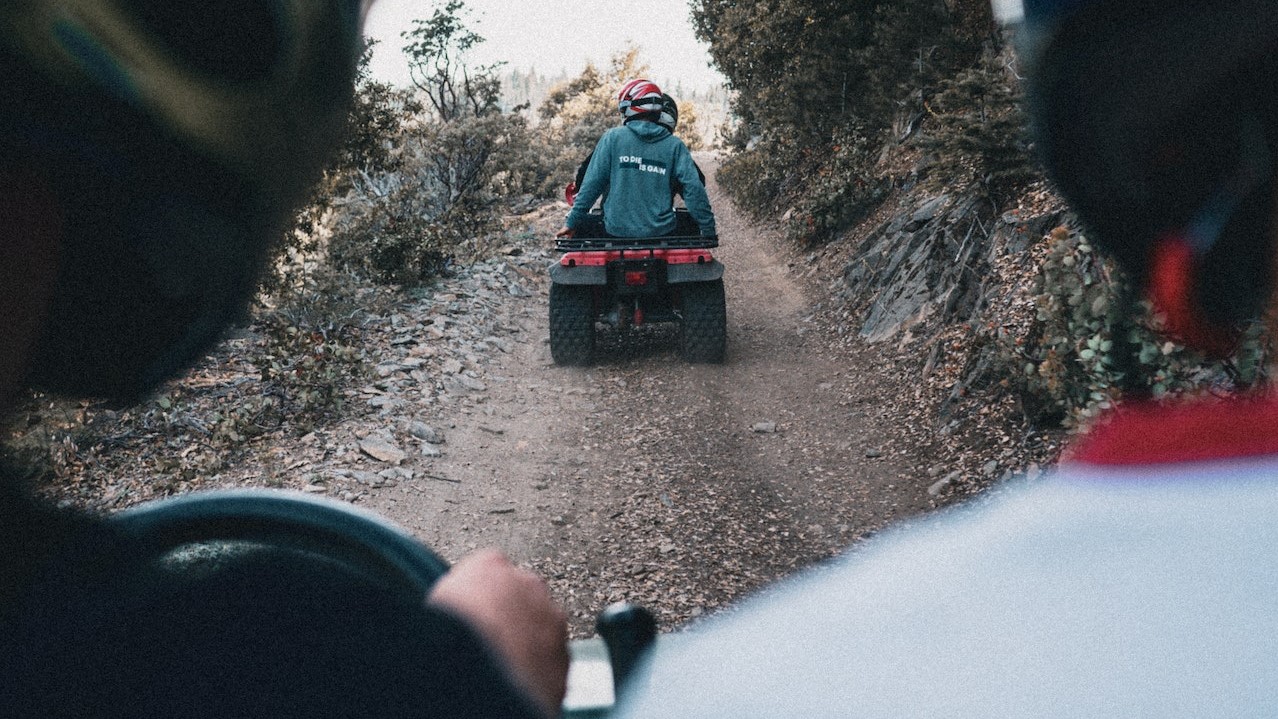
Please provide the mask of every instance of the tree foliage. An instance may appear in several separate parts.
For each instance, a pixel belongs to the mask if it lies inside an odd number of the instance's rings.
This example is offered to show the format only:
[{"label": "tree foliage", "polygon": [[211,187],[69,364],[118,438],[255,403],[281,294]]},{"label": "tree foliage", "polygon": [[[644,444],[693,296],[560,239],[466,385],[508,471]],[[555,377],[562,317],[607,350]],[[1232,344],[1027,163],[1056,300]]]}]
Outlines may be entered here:
[{"label": "tree foliage", "polygon": [[333,166],[329,168],[330,174],[347,174],[353,171],[379,171],[394,169],[394,159],[389,140],[402,124],[422,110],[422,105],[409,93],[372,78],[370,66],[372,53],[377,41],[369,39],[365,41],[365,46],[357,67],[356,90],[348,117],[346,138]]},{"label": "tree foliage", "polygon": [[[650,68],[641,61],[639,48],[632,46],[613,56],[607,68],[602,70],[589,63],[580,74],[554,87],[537,110],[540,124],[538,129],[550,170],[550,182],[561,186],[571,180],[579,163],[590,153],[601,136],[620,122],[616,96],[618,89],[629,80],[650,75]],[[680,108],[680,118],[676,133],[690,149],[699,149],[705,144],[696,125],[698,113],[695,103],[675,96]]]},{"label": "tree foliage", "polygon": [[471,50],[486,40],[466,26],[467,8],[462,0],[450,0],[441,7],[437,7],[430,18],[414,20],[412,29],[402,34],[407,43],[403,49],[409,61],[410,76],[417,89],[424,95],[437,118],[445,122],[451,122],[466,115],[477,116],[499,111],[501,84],[497,73],[501,65],[472,65],[467,57]]},{"label": "tree foliage", "polygon": [[712,58],[735,93],[734,109],[737,125],[724,136],[737,155],[726,164],[727,187],[742,204],[766,213],[789,212],[793,228],[801,238],[815,242],[855,220],[881,195],[871,166],[898,115],[918,112],[944,79],[976,59],[991,27],[988,10],[976,10],[980,3],[967,0],[767,0],[745,3],[734,0],[692,0],[692,16],[698,36],[710,44]]},{"label": "tree foliage", "polygon": [[333,202],[352,191],[361,176],[396,171],[398,161],[393,149],[394,137],[408,120],[421,112],[422,106],[407,92],[371,78],[370,63],[376,41],[366,39],[356,70],[355,86],[342,142],[312,190],[310,199],[298,212],[294,226],[286,230],[274,248],[273,269],[263,280],[262,289],[268,293],[280,295],[299,291],[308,281],[307,275],[317,256],[324,253],[318,241],[325,219],[333,209]]},{"label": "tree foliage", "polygon": [[1007,81],[1007,71],[993,54],[987,54],[980,62],[941,83],[939,91],[928,103],[929,127],[918,143],[920,147],[936,154],[939,159],[928,172],[934,182],[950,187],[980,185],[988,196],[997,200],[1008,200],[1021,188],[1040,176],[1031,154],[1027,120],[1021,108],[1019,87]]},{"label": "tree foliage", "polygon": [[902,85],[918,86],[941,76],[971,48],[956,38],[950,13],[943,0],[767,0],[745,4],[731,0],[696,0],[693,4],[693,20],[699,37],[710,44],[712,59],[738,94],[737,113],[745,121],[758,124],[760,132],[782,131],[819,139],[850,121],[873,124],[889,120]]},{"label": "tree foliage", "polygon": [[418,102],[413,114],[399,119],[386,141],[386,161],[355,174],[340,216],[334,219],[329,244],[330,258],[339,267],[357,270],[384,282],[416,283],[445,270],[460,249],[498,226],[502,197],[518,196],[534,181],[523,166],[529,135],[525,118],[516,112],[502,112],[498,65],[474,65],[469,53],[485,40],[466,25],[468,10],[461,0],[449,0],[436,6],[428,19],[415,21],[413,29],[402,34]]},{"label": "tree foliage", "polygon": [[537,111],[541,121],[539,131],[549,165],[549,182],[560,187],[573,179],[578,165],[590,154],[601,135],[620,122],[615,95],[617,88],[627,80],[647,75],[650,69],[640,61],[638,48],[632,47],[613,56],[607,69],[601,70],[589,63],[579,75],[554,88]]}]

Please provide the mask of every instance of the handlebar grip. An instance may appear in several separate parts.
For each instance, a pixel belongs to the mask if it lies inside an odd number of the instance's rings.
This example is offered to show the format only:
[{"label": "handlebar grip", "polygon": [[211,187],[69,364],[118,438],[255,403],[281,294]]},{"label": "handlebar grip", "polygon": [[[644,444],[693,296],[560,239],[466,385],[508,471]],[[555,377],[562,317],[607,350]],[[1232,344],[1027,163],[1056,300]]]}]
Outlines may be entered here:
[{"label": "handlebar grip", "polygon": [[655,642],[657,633],[657,625],[654,615],[644,608],[626,603],[617,603],[606,608],[597,619],[596,628],[607,647],[612,668],[614,692],[619,698],[630,677]]}]

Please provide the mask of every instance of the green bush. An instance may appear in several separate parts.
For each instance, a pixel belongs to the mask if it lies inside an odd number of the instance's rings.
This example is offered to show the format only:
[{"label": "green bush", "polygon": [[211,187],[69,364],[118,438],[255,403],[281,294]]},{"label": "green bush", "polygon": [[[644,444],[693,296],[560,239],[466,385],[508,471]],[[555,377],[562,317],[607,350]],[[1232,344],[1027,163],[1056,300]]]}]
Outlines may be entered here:
[{"label": "green bush", "polygon": [[803,188],[797,195],[793,208],[795,215],[786,223],[789,234],[805,245],[824,241],[861,220],[883,200],[891,186],[891,180],[883,178],[873,170],[877,146],[866,134],[856,128],[848,128],[837,133],[828,153],[815,162],[801,180]]},{"label": "green bush", "polygon": [[761,143],[755,148],[736,153],[722,163],[717,178],[739,207],[747,208],[757,219],[780,214],[789,236],[804,244],[813,244],[827,240],[864,217],[880,203],[890,189],[891,180],[880,177],[874,170],[877,143],[858,128],[850,127],[837,133],[831,146],[822,152],[780,140]]},{"label": "green bush", "polygon": [[323,263],[322,227],[334,210],[334,202],[352,192],[362,177],[393,172],[398,169],[399,155],[393,151],[394,139],[407,121],[421,112],[423,108],[409,93],[373,79],[369,68],[374,42],[367,40],[357,70],[355,90],[343,142],[312,189],[310,198],[297,214],[295,224],[283,233],[273,249],[269,272],[263,277],[260,289],[270,294],[279,295],[305,283],[305,276],[315,265]]},{"label": "green bush", "polygon": [[331,334],[312,327],[298,326],[277,315],[266,323],[268,339],[264,355],[255,361],[267,390],[262,395],[264,404],[275,405],[263,409],[279,409],[296,430],[308,431],[329,413],[341,412],[343,405],[344,389],[354,380],[363,376],[364,366],[361,354],[352,334],[344,330]]},{"label": "green bush", "polygon": [[382,140],[381,162],[352,172],[347,190],[330,203],[334,210],[327,219],[328,235],[322,243],[329,261],[339,270],[353,271],[382,283],[415,284],[445,271],[463,247],[499,227],[504,202],[546,186],[550,172],[546,161],[528,149],[532,145],[525,117],[500,110],[498,66],[474,66],[468,62],[468,52],[485,40],[465,27],[466,6],[457,0],[449,0],[404,35],[411,73],[420,102]]},{"label": "green bush", "polygon": [[367,374],[358,330],[368,302],[355,296],[359,283],[354,278],[327,270],[308,275],[305,285],[282,295],[277,306],[260,308],[253,329],[263,338],[260,347],[251,352],[249,357],[261,380],[221,404],[209,421],[213,443],[234,445],[248,438],[285,427],[302,434],[341,412],[346,388]]},{"label": "green bush", "polygon": [[1027,120],[1021,108],[1022,94],[1018,84],[994,55],[988,53],[979,63],[939,83],[940,90],[926,106],[930,116],[917,145],[938,156],[929,169],[929,178],[937,185],[953,190],[978,185],[995,200],[1005,200],[1029,183],[1042,178],[1031,152]]},{"label": "green bush", "polygon": [[542,180],[542,171],[523,162],[529,135],[522,117],[494,114],[468,117],[445,123],[427,120],[405,129],[397,140],[398,170],[363,178],[340,205],[341,213],[333,218],[328,243],[329,258],[337,268],[355,271],[380,282],[407,284],[420,282],[444,271],[465,244],[499,228],[502,197]]},{"label": "green bush", "polygon": [[414,212],[416,187],[410,186],[397,190],[385,200],[369,207],[335,229],[330,241],[330,257],[335,266],[352,271],[380,282],[407,285],[421,282],[446,271],[466,235],[441,217],[429,218]]},{"label": "green bush", "polygon": [[953,3],[937,0],[827,2],[823,0],[782,0],[770,3],[740,3],[729,0],[695,0],[693,18],[699,37],[710,43],[712,58],[734,92],[735,125],[722,131],[726,144],[740,154],[725,164],[719,182],[739,203],[762,215],[785,214],[791,235],[806,243],[824,241],[861,219],[885,197],[892,179],[881,180],[880,149],[900,139],[889,132],[898,116],[921,110],[920,99],[934,95],[942,80],[976,60],[992,26],[988,9],[976,2]]},{"label": "green bush", "polygon": [[720,185],[730,194],[736,205],[753,214],[756,218],[776,213],[780,188],[787,174],[778,170],[780,163],[773,164],[776,158],[768,153],[755,150],[745,150],[732,155],[721,163],[717,176]]},{"label": "green bush", "polygon": [[601,136],[620,122],[615,94],[620,86],[628,80],[648,75],[649,68],[639,62],[639,49],[632,47],[613,56],[607,69],[602,71],[589,64],[580,75],[554,88],[538,109],[539,123],[536,129],[536,153],[545,159],[546,183],[537,190],[540,197],[557,197],[564,186],[574,179],[578,166],[593,150]]},{"label": "green bush", "polygon": [[1050,235],[1051,246],[1042,268],[1035,299],[1036,323],[1032,334],[1006,353],[1010,361],[1021,366],[1021,392],[1028,415],[1038,422],[1078,428],[1110,407],[1122,394],[1120,387],[1136,387],[1158,398],[1214,386],[1228,390],[1251,386],[1263,379],[1268,342],[1259,324],[1246,333],[1234,358],[1214,362],[1160,335],[1160,324],[1148,303],[1140,303],[1145,317],[1132,323],[1122,300],[1128,281],[1111,261],[1097,254],[1085,236],[1060,227]]}]

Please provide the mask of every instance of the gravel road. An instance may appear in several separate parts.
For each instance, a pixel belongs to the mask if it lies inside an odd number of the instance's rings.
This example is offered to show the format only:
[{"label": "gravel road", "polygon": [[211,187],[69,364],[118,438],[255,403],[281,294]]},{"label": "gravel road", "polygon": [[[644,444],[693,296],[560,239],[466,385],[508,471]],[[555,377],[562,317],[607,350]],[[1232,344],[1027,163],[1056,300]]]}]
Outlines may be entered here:
[{"label": "gravel road", "polygon": [[[35,427],[89,425],[77,435],[53,440],[63,467],[46,491],[57,501],[108,512],[169,494],[236,486],[285,487],[337,498],[383,512],[453,560],[478,547],[496,546],[545,576],[572,616],[574,635],[589,635],[597,611],[622,598],[651,607],[667,631],[713,613],[760,586],[853,547],[860,538],[942,503],[927,490],[959,462],[930,440],[929,424],[918,412],[919,372],[903,370],[898,348],[866,345],[830,311],[830,267],[738,212],[710,179],[709,191],[718,217],[729,317],[728,358],[723,365],[688,365],[679,358],[675,327],[654,324],[604,338],[594,367],[556,367],[548,349],[547,265],[555,258],[551,238],[567,207],[546,207],[511,220],[503,247],[425,288],[406,292],[383,291],[364,311],[360,348],[372,375],[346,391],[340,412],[305,434],[276,429],[243,441],[233,452],[210,447],[207,428],[235,397],[262,391],[260,371],[247,357],[266,340],[246,329],[149,404],[123,413],[71,404],[25,424]],[[698,158],[713,178],[714,157]]]},{"label": "gravel road", "polygon": [[[688,365],[679,360],[673,328],[656,325],[605,339],[596,367],[554,367],[547,346],[545,277],[524,271],[530,292],[505,293],[496,314],[504,317],[502,348],[471,378],[469,399],[408,408],[420,420],[447,435],[441,456],[409,462],[426,466],[410,480],[363,493],[359,501],[409,527],[450,559],[481,546],[499,545],[519,561],[544,573],[573,616],[575,634],[589,634],[595,613],[612,601],[627,599],[653,607],[666,630],[711,613],[761,585],[842,551],[861,537],[929,507],[926,477],[918,477],[889,451],[899,434],[892,421],[894,401],[907,385],[870,347],[838,348],[812,308],[821,300],[819,286],[802,278],[785,243],[738,212],[711,181],[710,194],[718,216],[729,314],[728,362],[720,366]],[[546,212],[532,230],[543,248],[561,216]]]}]

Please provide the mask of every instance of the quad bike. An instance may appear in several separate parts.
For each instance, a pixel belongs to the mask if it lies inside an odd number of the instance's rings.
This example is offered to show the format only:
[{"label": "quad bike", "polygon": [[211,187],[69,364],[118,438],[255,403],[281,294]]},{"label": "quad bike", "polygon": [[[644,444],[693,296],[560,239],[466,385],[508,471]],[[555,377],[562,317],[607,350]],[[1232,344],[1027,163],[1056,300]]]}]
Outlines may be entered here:
[{"label": "quad bike", "polygon": [[[349,572],[381,585],[390,594],[415,603],[427,595],[433,583],[449,569],[445,562],[411,535],[378,516],[346,504],[297,493],[267,490],[233,490],[198,493],[144,504],[114,516],[111,520],[120,530],[152,548],[155,558],[166,570],[188,576],[214,576],[248,555],[280,562],[321,562],[332,572]],[[656,624],[650,612],[630,605],[613,605],[600,614],[597,624],[599,638],[572,641],[568,692],[561,715],[562,719],[584,719],[607,716],[640,658],[656,642]]]},{"label": "quad bike", "polygon": [[[686,361],[696,363],[720,363],[725,359],[727,319],[723,280],[724,268],[709,251],[719,245],[716,237],[682,234],[674,236],[635,238],[599,237],[576,237],[556,240],[556,249],[564,254],[550,268],[549,328],[551,355],[557,365],[589,365],[594,359],[598,323],[623,331],[652,322],[678,322],[680,353]],[[687,211],[679,208],[680,227],[695,226],[687,216]]]}]

